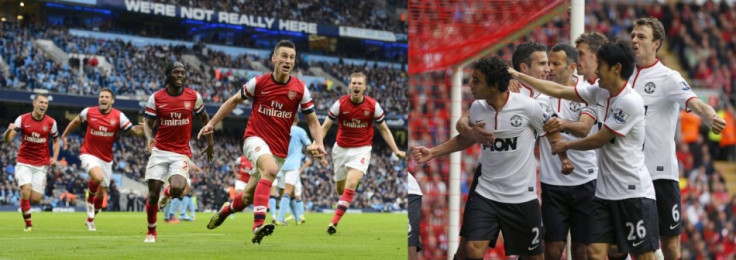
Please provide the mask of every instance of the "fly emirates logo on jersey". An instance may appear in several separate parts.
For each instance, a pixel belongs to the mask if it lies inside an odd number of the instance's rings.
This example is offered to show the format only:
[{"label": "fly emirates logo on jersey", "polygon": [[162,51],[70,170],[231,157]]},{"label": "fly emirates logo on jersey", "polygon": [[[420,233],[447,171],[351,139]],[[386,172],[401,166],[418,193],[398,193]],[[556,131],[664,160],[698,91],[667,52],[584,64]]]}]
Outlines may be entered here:
[{"label": "fly emirates logo on jersey", "polygon": [[512,138],[496,138],[493,144],[489,145],[482,145],[482,147],[485,151],[487,149],[491,151],[505,152],[510,150],[513,151],[517,149],[517,138],[519,137],[514,137]]},{"label": "fly emirates logo on jersey", "polygon": [[162,120],[161,124],[167,126],[177,126],[188,125],[190,124],[190,120],[191,119],[187,118],[182,119],[182,113],[175,112],[171,112],[170,115],[171,119],[168,119]]},{"label": "fly emirates logo on jersey", "polygon": [[108,132],[108,128],[104,126],[99,126],[99,130],[97,130],[91,129],[90,132],[92,135],[104,137],[110,137],[114,136],[114,133],[112,132]]},{"label": "fly emirates logo on jersey", "polygon": [[33,132],[32,132],[30,136],[25,136],[24,139],[26,141],[34,143],[46,143],[47,141],[47,139],[45,138],[41,138],[41,136],[39,133]]},{"label": "fly emirates logo on jersey", "polygon": [[293,114],[295,114],[291,111],[283,111],[283,104],[276,101],[271,101],[270,108],[261,104],[260,104],[258,108],[258,112],[265,115],[274,117],[290,119],[293,118]]},{"label": "fly emirates logo on jersey", "polygon": [[357,119],[353,119],[350,121],[343,121],[343,125],[346,127],[353,128],[366,128],[368,127],[368,123],[366,122],[362,122],[361,120]]}]

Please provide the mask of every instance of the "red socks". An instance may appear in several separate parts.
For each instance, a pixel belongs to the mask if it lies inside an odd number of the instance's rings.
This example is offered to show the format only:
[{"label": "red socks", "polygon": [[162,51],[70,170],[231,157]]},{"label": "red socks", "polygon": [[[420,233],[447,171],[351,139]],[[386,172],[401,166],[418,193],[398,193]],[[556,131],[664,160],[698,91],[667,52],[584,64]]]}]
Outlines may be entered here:
[{"label": "red socks", "polygon": [[254,209],[254,222],[253,229],[263,224],[265,220],[268,208],[268,202],[270,194],[270,189],[272,185],[272,181],[265,179],[260,179],[256,187],[253,201]]},{"label": "red socks", "polygon": [[26,226],[27,227],[28,227],[32,226],[31,221],[31,204],[29,199],[21,199],[21,209],[22,215],[24,219]]},{"label": "red socks", "polygon": [[151,205],[149,200],[146,204],[146,208],[148,224],[148,232],[151,233],[156,233],[157,213],[158,209],[158,205],[156,204]]},{"label": "red socks", "polygon": [[341,218],[345,213],[353,199],[355,192],[354,190],[349,189],[345,188],[343,193],[338,203],[337,208],[334,215],[332,220],[331,223],[336,226]]}]

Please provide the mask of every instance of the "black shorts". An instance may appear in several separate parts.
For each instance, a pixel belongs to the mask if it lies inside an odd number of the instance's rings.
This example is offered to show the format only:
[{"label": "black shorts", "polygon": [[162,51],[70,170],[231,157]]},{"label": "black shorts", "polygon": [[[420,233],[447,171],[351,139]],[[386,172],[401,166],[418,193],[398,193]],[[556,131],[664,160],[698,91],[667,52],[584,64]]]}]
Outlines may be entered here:
[{"label": "black shorts", "polygon": [[484,198],[476,193],[475,195],[470,197],[468,206],[465,210],[463,225],[466,231],[466,241],[475,241],[490,240],[490,247],[495,247],[495,243],[500,230],[504,235],[504,246],[505,250],[508,255],[535,255],[543,253],[542,242],[543,229],[539,201],[535,199],[523,203],[515,204],[501,203]]},{"label": "black shorts", "polygon": [[590,225],[591,239],[591,243],[609,243],[618,245],[619,252],[638,254],[648,252],[653,252],[659,248],[658,222],[656,208],[656,201],[648,198],[635,198],[620,200],[605,200],[596,197],[593,201],[593,206]]},{"label": "black shorts", "polygon": [[541,192],[542,203],[541,208],[545,232],[544,240],[547,242],[566,241],[569,229],[571,236],[571,241],[586,244],[590,243],[589,223],[592,205],[592,201],[595,196],[596,180],[591,181],[577,186],[560,186],[541,183]]},{"label": "black shorts", "polygon": [[410,194],[408,196],[408,216],[409,220],[408,231],[408,246],[417,246],[417,251],[421,251],[420,234],[420,219],[421,213],[422,195]]},{"label": "black shorts", "polygon": [[[479,164],[474,174],[469,191],[467,199],[465,205],[465,209],[467,209],[470,201],[471,195],[472,197],[474,193],[475,195],[475,190],[477,186],[479,178],[480,177],[482,173],[481,169],[481,165]],[[462,237],[465,237],[466,230],[465,229],[465,225],[461,225],[460,231],[459,235]]]},{"label": "black shorts", "polygon": [[682,234],[682,220],[681,216],[682,211],[681,204],[681,192],[679,188],[679,183],[675,180],[654,180],[653,182],[656,196],[657,208],[659,219],[659,234],[662,236],[676,236]]}]

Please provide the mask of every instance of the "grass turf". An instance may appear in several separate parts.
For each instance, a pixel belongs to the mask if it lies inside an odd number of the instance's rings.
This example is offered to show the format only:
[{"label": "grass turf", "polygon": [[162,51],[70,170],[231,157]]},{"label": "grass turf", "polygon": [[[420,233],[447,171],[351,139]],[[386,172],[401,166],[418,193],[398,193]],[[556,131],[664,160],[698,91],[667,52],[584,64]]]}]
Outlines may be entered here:
[{"label": "grass turf", "polygon": [[213,213],[199,213],[195,222],[181,222],[177,224],[164,223],[161,213],[158,217],[158,238],[156,244],[143,243],[146,231],[146,216],[144,212],[103,212],[96,217],[96,232],[89,232],[84,224],[85,213],[67,213],[33,212],[33,232],[23,232],[24,224],[20,212],[0,212],[0,259],[88,259],[93,258],[122,259],[141,258],[228,259],[283,259],[287,258],[312,259],[407,259],[407,214],[347,214],[343,217],[335,235],[330,236],[325,231],[333,214],[321,213],[307,214],[305,224],[297,226],[291,221],[289,226],[276,226],[273,235],[264,238],[260,245],[251,243],[252,213],[240,213],[229,219],[215,230],[206,230],[206,225]]}]

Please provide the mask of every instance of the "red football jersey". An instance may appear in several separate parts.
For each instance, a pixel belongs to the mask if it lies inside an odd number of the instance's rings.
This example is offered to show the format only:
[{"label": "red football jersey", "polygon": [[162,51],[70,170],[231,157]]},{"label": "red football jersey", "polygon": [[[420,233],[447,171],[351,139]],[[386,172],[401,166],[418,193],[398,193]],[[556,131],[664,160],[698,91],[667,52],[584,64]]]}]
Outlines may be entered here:
[{"label": "red football jersey", "polygon": [[344,148],[368,146],[372,144],[374,133],[373,121],[379,124],[383,122],[384,118],[384,112],[380,105],[372,98],[365,96],[362,102],[358,104],[352,102],[349,95],[345,95],[333,104],[329,111],[328,116],[338,124],[337,143],[339,146]]},{"label": "red football jersey", "polygon": [[55,120],[46,114],[41,120],[37,120],[32,117],[32,113],[26,113],[16,118],[14,123],[16,127],[15,131],[20,132],[22,141],[17,156],[17,162],[37,166],[46,166],[50,165],[49,137],[54,138],[58,137],[58,128]]},{"label": "red football jersey", "polygon": [[252,171],[253,167],[251,163],[245,156],[242,156],[237,159],[236,160],[236,165],[238,165],[238,179],[244,182],[248,182],[248,181],[250,177],[250,172]]},{"label": "red football jersey", "polygon": [[293,122],[293,118],[301,106],[302,114],[308,114],[314,112],[314,104],[309,91],[304,82],[291,75],[286,83],[277,83],[270,72],[263,75],[255,77],[248,81],[241,89],[241,97],[244,99],[249,98],[253,99],[253,107],[243,138],[254,136],[262,138],[268,145],[274,155],[283,158],[287,156],[290,137],[291,126]]},{"label": "red football jersey", "polygon": [[132,124],[122,111],[113,108],[106,114],[102,113],[97,106],[83,109],[79,116],[82,121],[87,123],[87,129],[81,150],[81,154],[89,154],[97,157],[107,162],[112,162],[112,150],[116,135],[121,130],[128,130],[132,128]]},{"label": "red football jersey", "polygon": [[169,94],[165,88],[158,91],[151,95],[148,101],[146,108],[145,115],[150,118],[158,118],[158,128],[156,133],[154,145],[157,149],[176,153],[186,155],[191,158],[192,154],[189,144],[191,137],[193,112],[200,113],[204,111],[203,101],[201,95],[197,92],[185,86],[183,92],[176,96]]}]

